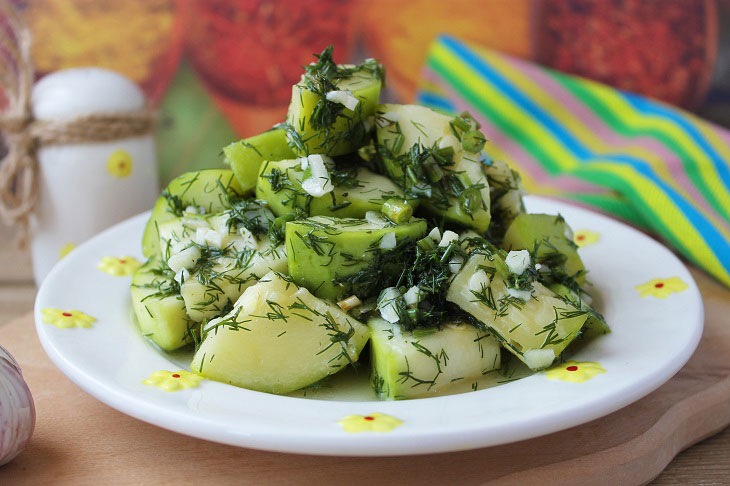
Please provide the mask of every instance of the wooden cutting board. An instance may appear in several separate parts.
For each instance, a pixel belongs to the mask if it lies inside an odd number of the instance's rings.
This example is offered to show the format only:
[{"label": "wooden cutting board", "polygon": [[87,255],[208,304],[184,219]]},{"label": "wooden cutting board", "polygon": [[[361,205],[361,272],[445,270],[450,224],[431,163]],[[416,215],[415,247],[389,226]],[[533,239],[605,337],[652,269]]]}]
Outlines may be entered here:
[{"label": "wooden cutting board", "polygon": [[0,469],[0,484],[188,484],[192,483],[321,484],[337,483],[462,484],[491,483],[529,485],[561,484],[580,485],[622,485],[643,484],[657,476],[679,451],[725,428],[730,422],[730,292],[698,271],[693,273],[703,293],[706,313],[705,332],[698,349],[688,364],[670,381],[649,396],[607,417],[555,434],[503,446],[464,452],[422,456],[379,458],[322,457],[263,452],[207,442],[163,430],[121,414],[85,394],[62,375],[49,361],[35,336],[31,313],[0,329],[0,341],[19,361],[35,398],[37,417],[36,431],[28,449],[12,463]]}]

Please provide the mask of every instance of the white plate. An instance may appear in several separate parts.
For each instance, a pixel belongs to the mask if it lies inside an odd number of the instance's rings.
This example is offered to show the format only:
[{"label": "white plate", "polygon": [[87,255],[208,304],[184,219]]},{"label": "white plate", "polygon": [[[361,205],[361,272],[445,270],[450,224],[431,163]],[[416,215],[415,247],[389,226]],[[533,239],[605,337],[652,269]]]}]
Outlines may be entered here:
[{"label": "white plate", "polygon": [[[508,443],[562,430],[601,417],[643,397],[668,380],[684,365],[698,344],[703,327],[703,309],[700,294],[688,270],[669,250],[632,228],[592,212],[547,199],[528,197],[526,201],[529,212],[561,213],[575,230],[587,229],[600,234],[600,241],[579,250],[597,291],[602,310],[614,332],[589,343],[571,359],[599,363],[607,371],[581,383],[550,380],[543,372],[493,388],[455,395],[404,401],[353,400],[352,390],[332,388],[322,400],[265,394],[205,380],[196,388],[169,393],[141,382],[155,370],[180,370],[180,359],[161,354],[142,338],[133,322],[127,277],[114,277],[95,269],[102,256],[140,256],[140,238],[148,214],[139,215],[104,232],[73,251],[54,268],[39,291],[35,307],[37,331],[49,358],[78,386],[106,404],[138,419],[184,434],[233,445],[283,452],[336,455],[399,455],[452,451]],[[348,415],[387,414],[403,422],[389,432],[346,432],[338,422]],[[91,328],[60,329],[42,322],[41,308],[78,309],[98,319]],[[655,278],[679,277],[688,287],[665,298],[639,295],[636,286]]]}]

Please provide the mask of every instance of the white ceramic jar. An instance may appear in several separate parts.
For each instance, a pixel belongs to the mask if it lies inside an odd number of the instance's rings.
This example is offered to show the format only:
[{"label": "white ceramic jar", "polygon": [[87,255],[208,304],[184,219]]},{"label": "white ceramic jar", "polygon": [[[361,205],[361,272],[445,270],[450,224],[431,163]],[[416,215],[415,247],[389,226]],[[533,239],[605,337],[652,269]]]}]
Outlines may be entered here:
[{"label": "white ceramic jar", "polygon": [[[86,239],[115,223],[146,210],[152,206],[158,193],[158,180],[154,136],[150,134],[111,142],[45,146],[37,152],[39,167],[39,200],[31,220],[31,250],[35,282],[39,284],[58,260]],[[141,109],[145,104],[144,94],[135,83],[120,74],[100,68],[75,68],[55,72],[43,78],[35,85],[32,95],[32,107],[34,118],[41,120],[61,120],[94,113],[131,111]]]}]

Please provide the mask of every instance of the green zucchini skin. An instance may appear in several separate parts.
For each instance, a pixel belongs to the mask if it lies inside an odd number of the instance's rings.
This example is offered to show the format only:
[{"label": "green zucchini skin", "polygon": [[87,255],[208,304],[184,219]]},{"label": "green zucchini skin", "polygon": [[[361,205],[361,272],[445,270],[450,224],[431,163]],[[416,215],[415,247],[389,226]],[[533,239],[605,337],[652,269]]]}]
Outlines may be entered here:
[{"label": "green zucchini skin", "polygon": [[[427,225],[424,220],[413,218],[410,222],[398,225],[389,223],[377,224],[358,219],[318,216],[299,221],[293,221],[286,224],[286,248],[289,273],[294,282],[309,289],[318,297],[334,300],[354,294],[362,298],[369,297],[368,288],[359,287],[356,283],[347,283],[347,277],[379,264],[378,255],[412,244],[426,234]],[[395,237],[395,248],[389,250],[379,248],[383,238],[392,233]]]},{"label": "green zucchini skin", "polygon": [[[551,267],[558,266],[562,268],[567,276],[574,278],[579,285],[585,284],[585,267],[578,253],[576,244],[572,241],[572,230],[562,217],[558,215],[522,213],[516,216],[505,234],[502,247],[507,250],[520,250],[525,249],[531,252],[536,262]],[[537,247],[537,254],[533,251]]]},{"label": "green zucchini skin", "polygon": [[158,226],[177,217],[182,216],[182,211],[188,206],[202,207],[208,214],[220,212],[228,208],[227,196],[242,196],[244,192],[241,186],[231,170],[227,169],[205,169],[200,171],[187,172],[172,180],[157,200],[144,230],[142,241],[143,255],[147,258],[160,255]]},{"label": "green zucchini skin", "polygon": [[294,158],[295,154],[289,147],[285,129],[279,127],[230,144],[223,148],[224,160],[231,168],[239,184],[241,191],[245,194],[255,190],[257,180],[262,164],[266,161],[275,161]]},{"label": "green zucchini skin", "polygon": [[491,221],[487,233],[490,240],[501,243],[508,228],[517,216],[526,212],[522,196],[523,192],[519,174],[513,170],[500,158],[493,157],[485,166],[485,170],[490,188],[490,205]]},{"label": "green zucchini skin", "polygon": [[373,388],[380,399],[390,400],[426,397],[446,391],[457,382],[473,382],[487,373],[499,369],[501,362],[499,342],[492,336],[470,325],[452,323],[446,324],[439,329],[430,330],[420,336],[400,330],[398,324],[392,324],[380,318],[374,318],[367,321],[371,332],[370,352]]},{"label": "green zucchini skin", "polygon": [[373,72],[357,71],[350,77],[337,81],[337,90],[348,90],[360,101],[354,111],[344,107],[342,112],[326,130],[312,127],[313,114],[321,99],[319,95],[306,88],[306,84],[302,81],[292,87],[292,97],[287,116],[287,122],[302,144],[292,144],[297,155],[323,154],[331,156],[338,156],[353,152],[367,143],[370,135],[365,121],[373,116],[379,100],[382,82]]},{"label": "green zucchini skin", "polygon": [[172,351],[192,342],[192,331],[198,326],[188,318],[183,299],[170,273],[164,271],[159,260],[153,258],[149,260],[134,273],[130,290],[133,308],[141,333],[165,351]]},{"label": "green zucchini skin", "polygon": [[[266,162],[263,166],[256,187],[256,198],[268,201],[270,209],[278,216],[301,214],[312,216],[320,215],[345,218],[363,218],[368,211],[380,212],[382,207],[389,198],[405,198],[403,191],[387,177],[374,173],[363,167],[353,168],[346,183],[335,183],[334,191],[319,197],[312,197],[302,189],[303,172],[299,159]],[[415,204],[414,200],[408,204]]]},{"label": "green zucchini skin", "polygon": [[588,317],[582,331],[581,337],[588,339],[592,339],[596,337],[612,332],[603,315],[597,312],[592,306],[587,303],[584,295],[580,296],[568,287],[562,284],[555,283],[548,286],[554,292],[558,295],[568,300],[580,309],[588,311]]},{"label": "green zucchini skin", "polygon": [[[452,131],[451,124],[454,118],[417,105],[380,104],[376,110],[376,146],[385,172],[402,187],[406,187],[409,183],[404,167],[413,150],[420,147],[422,151],[437,148],[451,148],[453,152],[453,164],[439,169],[445,174],[452,173],[465,188],[472,188],[473,208],[467,211],[457,197],[448,194],[445,201],[436,202],[433,197],[421,197],[422,207],[438,219],[442,219],[466,228],[471,228],[481,234],[486,234],[491,220],[489,183],[485,170],[484,158],[481,153],[464,150],[461,144]],[[388,121],[388,117],[397,119],[397,121]]]}]

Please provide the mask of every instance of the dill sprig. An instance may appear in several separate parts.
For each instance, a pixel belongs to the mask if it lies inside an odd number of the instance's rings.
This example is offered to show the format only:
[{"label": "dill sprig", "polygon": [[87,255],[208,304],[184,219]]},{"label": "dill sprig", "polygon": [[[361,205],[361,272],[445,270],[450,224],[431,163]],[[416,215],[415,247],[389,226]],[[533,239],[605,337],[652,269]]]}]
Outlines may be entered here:
[{"label": "dill sprig", "polygon": [[402,262],[407,260],[408,256],[413,250],[412,242],[402,239],[395,248],[388,251],[383,251],[374,248],[365,255],[352,255],[344,252],[340,253],[344,260],[343,265],[344,269],[367,261],[366,266],[358,271],[342,276],[336,275],[332,282],[336,285],[342,285],[344,289],[343,293],[349,295],[353,294],[364,300],[378,293],[382,289],[393,285],[399,278]]},{"label": "dill sprig", "polygon": [[236,331],[251,331],[251,329],[245,326],[246,323],[251,322],[251,319],[239,319],[242,308],[238,308],[229,310],[224,317],[216,321],[212,321],[201,326],[201,342],[210,334],[217,334],[218,330],[224,328]]},{"label": "dill sprig", "polygon": [[[336,64],[333,59],[333,47],[331,44],[319,54],[315,54],[316,61],[304,67],[304,73],[298,86],[314,94],[317,100],[308,119],[309,126],[315,131],[309,136],[302,138],[307,122],[303,116],[299,121],[299,127],[289,125],[284,127],[291,147],[298,153],[309,154],[308,140],[312,138],[322,139],[316,149],[328,154],[332,148],[344,142],[348,142],[355,146],[365,145],[370,136],[363,119],[363,104],[359,102],[352,115],[345,114],[345,107],[341,104],[327,99],[327,93],[338,90],[338,86],[342,80],[350,79],[358,73],[365,74],[378,80],[384,85],[385,73],[383,66],[373,59],[368,59],[358,65],[353,66]],[[335,123],[341,119],[345,120],[345,129],[331,130]]]},{"label": "dill sprig", "polygon": [[338,368],[342,367],[340,360],[344,358],[350,366],[355,367],[355,363],[350,356],[348,344],[350,340],[355,334],[355,330],[349,320],[346,321],[347,327],[345,331],[343,326],[338,325],[330,311],[321,312],[308,305],[299,297],[296,301],[288,306],[288,310],[296,311],[296,315],[306,318],[301,314],[308,313],[316,317],[320,327],[324,328],[329,338],[329,342],[316,354],[319,355],[324,353],[334,346],[339,346],[340,352],[334,356],[328,361],[333,367]]},{"label": "dill sprig", "polygon": [[180,295],[180,284],[174,279],[175,275],[168,265],[166,261],[154,259],[147,263],[143,271],[154,276],[153,280],[144,284],[132,284],[132,286],[138,288],[151,289],[155,291],[142,298],[142,302],[151,299],[160,300],[167,297]]},{"label": "dill sprig", "polygon": [[434,329],[439,327],[446,318],[462,312],[446,301],[446,294],[454,275],[451,270],[450,263],[454,257],[469,257],[456,240],[446,247],[414,244],[412,240],[404,240],[395,248],[388,251],[378,250],[376,241],[366,257],[345,254],[341,254],[345,259],[344,268],[367,261],[368,265],[358,271],[341,277],[336,276],[332,283],[343,286],[346,294],[354,294],[363,300],[379,293],[384,287],[398,287],[402,293],[412,286],[418,287],[424,299],[415,307],[398,309],[399,325],[407,331]]},{"label": "dill sprig", "polygon": [[[168,186],[160,195],[167,201],[167,211],[177,217],[183,217],[186,207],[191,206],[197,207],[201,205],[194,197],[190,198],[187,197],[188,191],[200,181],[200,172],[196,172],[192,177],[179,183],[180,187],[172,193]],[[225,183],[221,180],[221,176],[213,182],[206,182],[204,186],[195,192],[202,194],[208,194],[213,193],[216,189],[220,189],[219,198],[220,203],[225,209],[227,206],[226,201],[229,196],[237,196],[231,188],[232,177]],[[211,211],[212,204],[203,207],[207,212]]]},{"label": "dill sprig", "polygon": [[182,201],[188,191],[198,180],[200,173],[196,172],[192,178],[181,183],[183,190],[178,194],[172,194],[167,187],[162,193],[162,197],[166,198],[167,204],[167,211],[180,218],[183,215],[185,208],[189,205],[187,201]]},{"label": "dill sprig", "polygon": [[236,231],[240,227],[244,227],[256,237],[267,234],[274,219],[273,213],[268,209],[268,205],[265,201],[249,199],[247,200],[239,200],[232,203],[230,208],[227,212],[229,218],[227,222],[227,226],[230,232]]},{"label": "dill sprig", "polygon": [[305,71],[302,82],[305,88],[317,95],[319,99],[310,118],[310,125],[316,130],[323,130],[329,128],[341,114],[344,108],[341,104],[326,100],[326,94],[331,91],[337,90],[337,85],[340,80],[347,79],[359,72],[367,72],[384,84],[385,78],[385,71],[383,66],[374,59],[367,59],[361,64],[354,66],[347,66],[337,65],[333,59],[333,47],[331,44],[319,54],[314,54],[317,61],[304,67]]},{"label": "dill sprig", "polygon": [[342,165],[338,164],[336,169],[330,172],[330,177],[332,184],[336,187],[352,188],[363,187],[363,185],[358,178],[359,168],[354,165]]},{"label": "dill sprig", "polygon": [[[520,190],[519,184],[520,176],[516,171],[510,170],[511,177],[495,177],[487,167],[486,174],[490,192],[490,207],[491,219],[490,224],[487,230],[487,238],[496,244],[501,243],[508,228],[517,215],[514,209],[508,204],[504,202],[506,197],[515,192]],[[524,210],[520,201],[520,209]]]},{"label": "dill sprig", "polygon": [[280,128],[284,130],[286,134],[288,146],[296,153],[299,154],[309,155],[309,150],[306,142],[312,137],[303,138],[299,131],[292,125],[288,123],[281,123],[275,126],[275,128]]},{"label": "dill sprig", "polygon": [[398,379],[398,383],[405,384],[412,380],[411,389],[423,385],[427,385],[427,391],[436,385],[439,376],[443,373],[443,369],[448,365],[449,356],[443,347],[439,352],[435,353],[423,345],[418,341],[412,341],[410,344],[420,353],[426,356],[434,362],[436,369],[434,376],[430,378],[420,378],[414,375],[410,368],[407,357],[405,357],[406,363],[406,370],[399,373],[400,378]]},{"label": "dill sprig", "polygon": [[340,70],[332,58],[333,48],[331,44],[319,54],[314,54],[318,61],[305,67],[305,74],[303,78],[303,83],[306,89],[318,96],[318,101],[314,108],[309,121],[311,126],[316,130],[326,130],[333,124],[344,109],[344,105],[327,100],[326,94],[337,89],[336,81],[352,74],[349,70]]},{"label": "dill sprig", "polygon": [[[297,165],[276,166],[268,162],[262,168],[260,177],[267,180],[273,193],[281,195],[279,199],[282,205],[286,206],[293,220],[299,220],[312,214],[312,203],[316,199],[301,188],[301,183],[305,178],[305,172]],[[333,212],[351,205],[351,201],[347,200],[348,190],[361,188],[365,186],[359,178],[360,168],[353,164],[351,160],[348,158],[343,161],[338,159],[336,168],[329,172],[331,182],[337,190],[320,197],[330,198],[331,203],[327,208]],[[379,201],[390,196],[390,192],[374,188],[373,192],[378,194],[378,198],[372,198]]]},{"label": "dill sprig", "polygon": [[407,331],[417,327],[437,327],[449,313],[451,309],[446,303],[446,295],[454,275],[451,270],[450,265],[451,260],[456,256],[466,259],[467,255],[458,242],[454,241],[446,247],[421,245],[416,245],[410,260],[406,262],[397,285],[409,288],[415,286],[425,295],[411,319],[404,324]]},{"label": "dill sprig", "polygon": [[403,152],[404,139],[398,121],[389,128],[397,134],[392,143],[378,144],[376,147],[380,158],[382,158],[394,180],[404,191],[409,198],[425,198],[438,209],[446,210],[455,202],[465,214],[470,216],[478,210],[487,208],[486,202],[482,199],[481,192],[486,186],[481,183],[467,184],[461,173],[452,169],[454,162],[454,150],[450,147],[439,148],[436,142],[430,147],[417,143]]},{"label": "dill sprig", "polygon": [[565,265],[568,257],[564,254],[546,237],[541,240],[535,241],[533,249],[530,252],[533,261],[542,265],[543,267],[537,274],[537,280],[544,285],[548,287],[555,284],[563,285],[569,289],[575,294],[580,295],[587,293],[578,282],[578,279],[585,275],[585,270],[580,270],[573,274],[568,274]]},{"label": "dill sprig", "polygon": [[181,217],[183,214],[185,209],[188,205],[182,199],[180,195],[171,194],[166,188],[161,195],[166,200],[167,204],[167,211],[177,217]]}]

